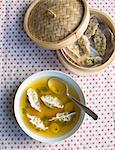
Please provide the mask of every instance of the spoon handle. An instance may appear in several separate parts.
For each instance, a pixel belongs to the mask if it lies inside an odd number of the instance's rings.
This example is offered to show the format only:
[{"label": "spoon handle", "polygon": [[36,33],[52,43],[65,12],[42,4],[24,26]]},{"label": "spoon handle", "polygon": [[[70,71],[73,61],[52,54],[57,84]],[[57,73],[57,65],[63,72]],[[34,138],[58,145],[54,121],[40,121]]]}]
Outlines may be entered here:
[{"label": "spoon handle", "polygon": [[74,101],[76,104],[77,102],[77,104],[81,109],[95,120],[99,119],[98,118],[98,116],[90,109],[82,104],[76,99],[70,95],[67,96]]}]

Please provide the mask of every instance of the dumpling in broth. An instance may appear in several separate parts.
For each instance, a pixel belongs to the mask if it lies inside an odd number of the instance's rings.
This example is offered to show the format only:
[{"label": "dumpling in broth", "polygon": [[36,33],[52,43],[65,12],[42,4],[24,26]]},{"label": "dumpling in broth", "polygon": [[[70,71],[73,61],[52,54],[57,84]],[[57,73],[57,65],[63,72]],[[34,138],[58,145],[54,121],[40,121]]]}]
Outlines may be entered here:
[{"label": "dumpling in broth", "polygon": [[61,112],[63,113],[58,113],[55,115],[57,116],[52,118],[48,121],[58,120],[63,122],[67,122],[71,120],[72,116],[76,115],[76,112],[69,113],[67,112]]},{"label": "dumpling in broth", "polygon": [[27,114],[27,116],[29,119],[30,123],[36,126],[36,128],[40,129],[41,130],[47,130],[48,128],[47,126],[46,128],[42,120],[39,118],[35,116],[30,116],[32,115]]},{"label": "dumpling in broth", "polygon": [[47,96],[41,96],[41,100],[43,101],[45,105],[51,108],[53,107],[62,108],[64,107],[63,103],[62,105],[60,101],[57,97],[54,97],[50,95],[45,95]]},{"label": "dumpling in broth", "polygon": [[30,104],[32,107],[40,112],[41,112],[40,105],[40,100],[36,91],[37,90],[35,90],[31,88],[30,87],[27,91],[28,101],[29,99]]}]

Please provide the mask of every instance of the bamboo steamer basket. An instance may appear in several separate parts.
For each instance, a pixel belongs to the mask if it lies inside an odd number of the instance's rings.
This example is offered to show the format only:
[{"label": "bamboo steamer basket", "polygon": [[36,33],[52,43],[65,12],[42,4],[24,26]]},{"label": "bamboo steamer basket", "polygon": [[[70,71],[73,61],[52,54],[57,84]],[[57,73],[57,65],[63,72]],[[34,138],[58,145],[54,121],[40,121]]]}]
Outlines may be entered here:
[{"label": "bamboo steamer basket", "polygon": [[57,52],[59,59],[64,66],[69,70],[74,73],[80,75],[90,75],[99,73],[99,72],[111,64],[111,63],[115,58],[115,25],[112,21],[110,17],[108,16],[103,12],[97,9],[90,9],[90,13],[100,17],[106,24],[110,29],[113,34],[113,48],[109,51],[111,51],[111,55],[108,60],[99,66],[93,67],[88,67],[90,68],[80,66],[74,63],[64,54],[63,50],[61,50],[57,51]]},{"label": "bamboo steamer basket", "polygon": [[[86,0],[63,0],[63,4],[58,0],[46,0],[48,1],[42,0],[35,0],[30,6],[27,10],[24,20],[24,28],[29,37],[40,47],[46,48],[50,50],[57,50],[57,54],[61,63],[69,70],[74,73],[80,75],[88,75],[96,73],[108,66],[114,59],[115,57],[115,47],[110,57],[106,62],[99,66],[95,67],[88,68],[80,66],[74,63],[63,53],[63,49],[70,45],[79,39],[81,36],[86,30],[88,26],[90,18],[90,12],[91,14],[95,14],[100,17],[101,17],[103,21],[107,24],[113,34],[115,40],[115,27],[111,19],[104,13],[96,9],[89,9],[88,5]],[[36,6],[40,8],[37,11],[39,23],[38,26],[41,25],[39,28],[39,33],[37,37],[33,35],[29,28],[29,17],[32,16],[32,11],[37,8],[36,7]],[[79,12],[76,4],[75,1],[79,1],[82,2],[83,6],[83,12],[82,16],[81,21],[76,20],[77,17],[75,12],[77,12],[78,16],[79,16],[81,12]],[[58,30],[54,30],[53,26],[56,26]],[[59,15],[61,10],[61,19]],[[49,27],[48,25],[49,19],[50,20]],[[68,20],[66,20],[67,18],[67,13],[68,15]],[[66,28],[61,28],[64,26]],[[72,7],[73,8],[75,9],[73,11]],[[69,28],[69,31],[66,30]],[[71,23],[73,24],[71,27]],[[43,29],[42,27],[43,24]]]},{"label": "bamboo steamer basket", "polygon": [[[89,8],[86,0],[40,0],[35,0],[30,6],[27,11],[25,15],[24,22],[24,28],[28,35],[38,46],[52,50],[62,49],[62,48],[66,47],[73,42],[75,42],[85,31],[88,25],[90,17]],[[36,7],[38,7],[37,12],[38,16],[35,17],[39,19],[39,23],[37,27],[38,29],[39,27],[39,33],[37,38],[35,35],[33,35],[29,28],[29,19],[32,15],[34,9],[35,11]],[[81,20],[78,21],[77,18],[81,18],[79,17],[81,14],[80,10],[81,4],[83,7],[83,14]],[[79,1],[80,3],[80,4],[78,3]]]}]

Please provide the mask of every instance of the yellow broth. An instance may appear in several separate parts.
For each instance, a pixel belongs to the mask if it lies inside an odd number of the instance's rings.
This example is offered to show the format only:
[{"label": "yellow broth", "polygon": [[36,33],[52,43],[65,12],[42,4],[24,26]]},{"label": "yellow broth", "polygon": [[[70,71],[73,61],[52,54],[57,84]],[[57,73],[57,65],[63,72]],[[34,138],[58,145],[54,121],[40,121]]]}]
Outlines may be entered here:
[{"label": "yellow broth", "polygon": [[[64,135],[64,134],[69,132],[75,125],[79,119],[80,115],[80,108],[66,96],[64,95],[57,95],[55,94],[49,89],[47,84],[49,77],[45,77],[37,80],[27,85],[27,86],[22,95],[21,100],[20,109],[21,107],[21,115],[24,122],[27,127],[33,132],[39,135],[41,135],[45,137],[56,137]],[[39,112],[33,108],[31,106],[27,98],[27,89],[30,89],[28,88],[32,88],[36,90],[38,94],[39,97],[43,95],[47,95],[56,96],[61,102],[64,106],[65,107],[61,109],[57,108],[50,108],[45,105],[41,100],[40,104],[41,108],[41,112]],[[52,118],[53,117],[55,117],[57,113],[62,112],[66,112],[64,111],[69,112],[76,112],[76,113],[69,122],[51,121],[48,120]],[[49,127],[48,129],[44,131],[42,130],[37,129],[35,126],[30,123],[28,117],[27,118],[27,113],[32,116],[34,116],[38,117],[42,120],[45,125]],[[69,90],[71,95],[78,99],[80,99],[79,98],[75,90],[72,86],[69,85]]]}]

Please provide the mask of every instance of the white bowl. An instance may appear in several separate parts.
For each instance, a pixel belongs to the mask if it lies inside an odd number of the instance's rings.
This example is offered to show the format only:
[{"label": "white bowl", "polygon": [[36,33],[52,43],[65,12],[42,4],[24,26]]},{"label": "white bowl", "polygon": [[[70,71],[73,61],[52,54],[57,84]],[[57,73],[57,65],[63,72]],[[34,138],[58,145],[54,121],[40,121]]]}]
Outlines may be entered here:
[{"label": "white bowl", "polygon": [[81,103],[84,104],[85,104],[85,101],[84,96],[80,88],[76,82],[69,76],[62,72],[58,71],[48,70],[50,71],[45,71],[39,72],[34,74],[28,78],[22,83],[18,89],[15,97],[14,106],[14,110],[16,118],[18,123],[25,133],[34,139],[42,142],[51,143],[57,142],[63,140],[64,140],[72,135],[78,130],[82,123],[84,118],[85,113],[81,110],[80,116],[78,121],[72,130],[67,133],[59,137],[47,138],[40,135],[38,135],[32,132],[24,123],[22,119],[21,114],[20,106],[21,98],[22,94],[28,83],[30,83],[36,80],[37,79],[44,78],[42,77],[46,77],[50,76],[49,77],[53,76],[54,77],[58,77],[70,84],[75,88],[80,98]]}]

